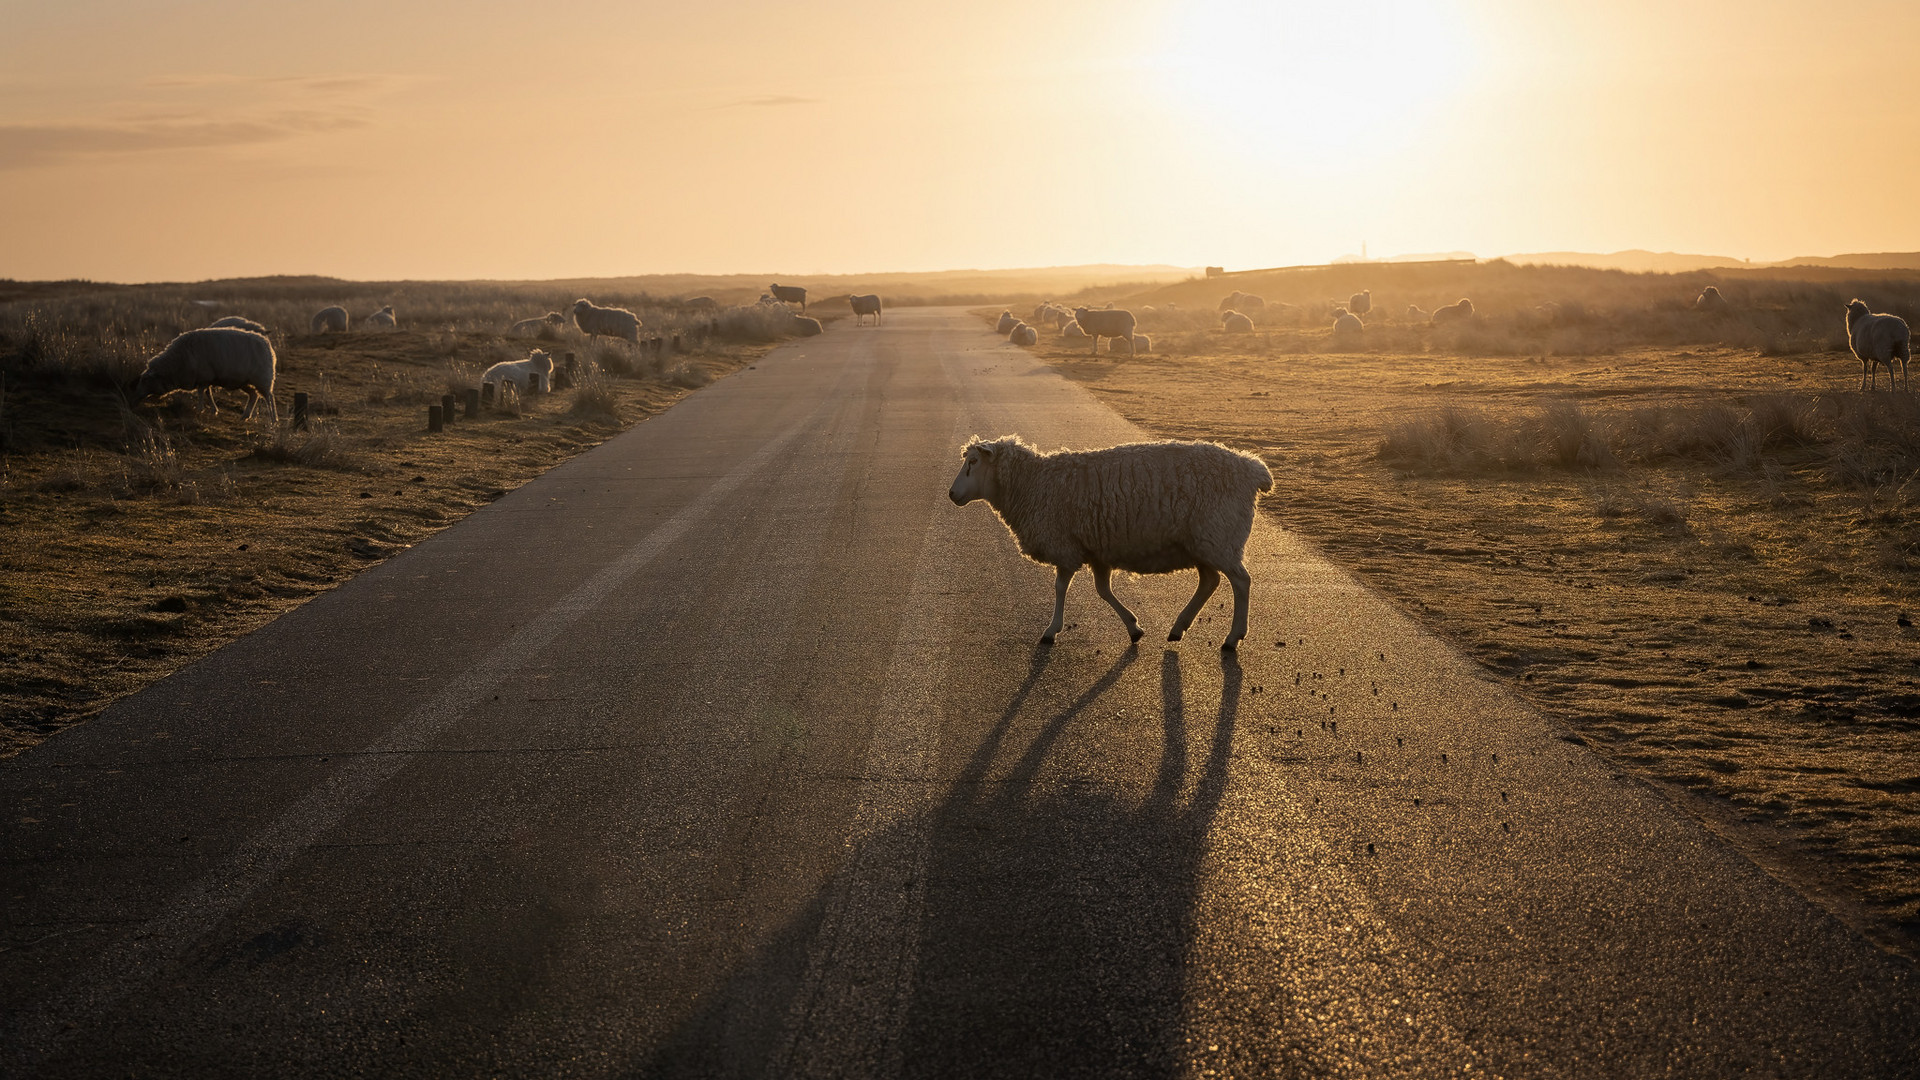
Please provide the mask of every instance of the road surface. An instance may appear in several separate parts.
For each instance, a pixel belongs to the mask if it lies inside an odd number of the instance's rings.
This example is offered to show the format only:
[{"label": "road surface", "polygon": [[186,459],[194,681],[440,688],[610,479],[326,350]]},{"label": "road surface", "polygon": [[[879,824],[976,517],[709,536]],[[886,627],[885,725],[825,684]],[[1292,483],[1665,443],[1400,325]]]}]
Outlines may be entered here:
[{"label": "road surface", "polygon": [[1912,965],[1883,954],[1554,727],[1287,533],[1262,521],[1250,542],[1254,630],[1236,659],[1217,650],[1230,610],[1222,594],[1179,646],[1160,641],[1193,576],[1128,579],[1116,587],[1150,630],[1137,649],[1083,578],[1057,646],[1035,645],[1050,613],[1050,570],[1025,563],[984,505],[956,508],[944,497],[966,436],[1017,432],[1044,446],[1125,442],[1141,433],[961,312],[905,310],[786,347],[84,725],[0,767],[0,1073],[27,1076],[169,1075],[870,1076],[1888,1077],[1919,1072],[1920,1005]]}]

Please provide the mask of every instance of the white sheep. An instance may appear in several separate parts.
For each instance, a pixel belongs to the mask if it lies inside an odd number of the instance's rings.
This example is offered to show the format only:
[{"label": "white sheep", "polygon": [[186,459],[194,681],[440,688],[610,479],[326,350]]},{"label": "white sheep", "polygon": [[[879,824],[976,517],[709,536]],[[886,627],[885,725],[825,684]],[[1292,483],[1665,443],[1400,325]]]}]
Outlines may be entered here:
[{"label": "white sheep", "polygon": [[1406,309],[1405,318],[1410,322],[1428,322],[1431,318],[1431,313],[1411,303]]},{"label": "white sheep", "polygon": [[1014,328],[1010,335],[1011,343],[1017,346],[1033,346],[1038,344],[1038,331],[1032,326],[1022,322]]},{"label": "white sheep", "polygon": [[597,306],[586,298],[577,299],[572,311],[573,318],[577,327],[588,336],[604,336],[624,339],[637,345],[642,320],[631,311],[621,308]]},{"label": "white sheep", "polygon": [[1010,333],[1019,320],[1008,310],[1003,310],[996,323],[996,333],[1004,335]]},{"label": "white sheep", "polygon": [[1363,332],[1364,325],[1361,319],[1351,312],[1342,312],[1335,318],[1332,329],[1335,336],[1344,336],[1357,335]]},{"label": "white sheep", "polygon": [[1352,294],[1347,305],[1348,311],[1355,316],[1364,316],[1371,311],[1371,294],[1370,289]]},{"label": "white sheep", "polygon": [[803,287],[783,286],[776,283],[770,285],[769,290],[770,295],[777,300],[784,303],[800,303],[803,314],[806,310],[807,290]]},{"label": "white sheep", "polygon": [[377,329],[397,329],[397,322],[392,305],[387,305],[362,320],[362,326]]},{"label": "white sheep", "polygon": [[1698,295],[1693,305],[1696,310],[1716,312],[1727,310],[1727,302],[1716,286],[1709,285]]},{"label": "white sheep", "polygon": [[317,334],[327,332],[346,332],[349,328],[349,316],[345,308],[337,305],[322,309],[313,316],[311,322],[311,332]]},{"label": "white sheep", "polygon": [[1235,595],[1233,625],[1220,648],[1233,651],[1246,634],[1250,578],[1242,558],[1253,520],[1256,492],[1272,490],[1272,475],[1259,459],[1209,442],[1159,442],[1130,444],[1099,450],[1040,453],[1014,435],[989,441],[975,438],[965,448],[963,466],[948,495],[957,506],[983,498],[1007,526],[1025,557],[1056,568],[1054,618],[1040,641],[1050,644],[1063,627],[1064,603],[1072,577],[1083,566],[1091,567],[1097,591],[1119,616],[1134,642],[1144,634],[1135,617],[1112,593],[1109,576],[1114,569],[1144,574],[1198,569],[1199,587],[1168,633],[1168,641],[1179,641],[1225,574]]},{"label": "white sheep", "polygon": [[1072,339],[1084,338],[1088,336],[1082,327],[1075,321],[1070,320],[1062,326],[1061,337]]},{"label": "white sheep", "polygon": [[1134,334],[1131,340],[1131,353],[1135,355],[1151,352],[1151,339],[1148,335],[1140,334]]},{"label": "white sheep", "polygon": [[1434,310],[1431,316],[1431,324],[1437,326],[1470,320],[1474,312],[1471,300],[1463,298],[1454,304],[1440,307]]},{"label": "white sheep", "polygon": [[688,298],[683,303],[686,308],[697,310],[715,310],[718,305],[714,298],[702,295]]},{"label": "white sheep", "polygon": [[1254,328],[1252,321],[1247,315],[1234,310],[1230,310],[1223,313],[1221,317],[1223,331],[1231,333],[1244,333],[1251,332]]},{"label": "white sheep", "polygon": [[849,296],[849,303],[856,317],[856,326],[863,317],[870,315],[875,318],[875,325],[880,325],[882,308],[881,298],[876,294]]},{"label": "white sheep", "polygon": [[132,389],[135,401],[183,390],[203,392],[216,417],[219,411],[212,393],[213,387],[248,390],[248,403],[242,419],[250,420],[262,396],[267,401],[273,419],[277,422],[277,405],[273,396],[277,360],[270,341],[262,334],[238,327],[211,327],[187,331],[174,338],[161,352],[150,359]]},{"label": "white sheep", "polygon": [[513,386],[518,394],[525,396],[531,383],[544,393],[551,389],[551,375],[554,365],[551,356],[543,350],[534,349],[525,360],[495,363],[484,371],[481,382]]},{"label": "white sheep", "polygon": [[516,336],[537,333],[547,326],[558,327],[565,323],[567,317],[558,311],[551,311],[544,316],[520,320],[512,324],[509,333]]},{"label": "white sheep", "polygon": [[1053,305],[1048,301],[1036,306],[1032,315],[1032,323],[1037,324],[1042,323],[1052,309]]},{"label": "white sheep", "polygon": [[792,322],[791,327],[794,332],[804,337],[817,336],[823,332],[823,327],[819,320],[805,315],[792,315]]},{"label": "white sheep", "polygon": [[1075,321],[1092,339],[1092,352],[1097,353],[1099,338],[1124,338],[1130,343],[1137,323],[1132,312],[1125,309],[1105,309],[1097,310],[1081,307],[1074,310]]},{"label": "white sheep", "polygon": [[209,324],[209,328],[235,328],[247,330],[264,336],[269,333],[268,329],[263,325],[241,316],[233,315],[217,319]]},{"label": "white sheep", "polygon": [[1854,299],[1847,304],[1846,319],[1851,350],[1863,365],[1863,390],[1871,389],[1877,380],[1877,367],[1884,365],[1889,372],[1890,390],[1893,382],[1893,362],[1898,359],[1903,389],[1906,385],[1908,364],[1911,358],[1910,328],[1904,319],[1890,314],[1873,314],[1862,300]]}]

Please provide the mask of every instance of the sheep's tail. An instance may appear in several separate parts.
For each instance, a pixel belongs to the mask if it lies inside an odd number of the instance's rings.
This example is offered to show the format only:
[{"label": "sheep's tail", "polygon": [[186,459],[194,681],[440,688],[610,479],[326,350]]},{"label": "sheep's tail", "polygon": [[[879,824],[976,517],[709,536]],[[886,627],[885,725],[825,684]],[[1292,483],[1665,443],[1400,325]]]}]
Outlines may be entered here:
[{"label": "sheep's tail", "polygon": [[1273,479],[1269,469],[1259,458],[1249,455],[1247,459],[1248,470],[1248,477],[1255,485],[1259,491],[1266,492],[1271,491],[1273,487]]}]

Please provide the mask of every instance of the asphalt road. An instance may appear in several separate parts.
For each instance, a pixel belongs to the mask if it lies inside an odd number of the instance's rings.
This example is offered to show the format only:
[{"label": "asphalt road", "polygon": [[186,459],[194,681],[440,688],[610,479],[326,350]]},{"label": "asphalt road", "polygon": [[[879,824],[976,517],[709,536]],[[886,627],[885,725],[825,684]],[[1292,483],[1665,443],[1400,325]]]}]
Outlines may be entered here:
[{"label": "asphalt road", "polygon": [[1230,610],[1221,598],[1177,647],[1160,640],[1194,583],[1191,574],[1115,582],[1150,632],[1138,649],[1082,578],[1057,645],[1035,645],[1050,613],[1050,570],[1025,563],[984,505],[956,508],[945,497],[967,435],[1017,432],[1044,446],[1111,444],[1141,433],[961,312],[906,310],[787,347],[0,770],[0,1071],[8,1075],[1037,1076],[1888,1077],[1920,1074],[1920,1002],[1912,964],[1886,956],[1554,727],[1288,534],[1261,522],[1250,545],[1254,630],[1236,659],[1217,650]]}]

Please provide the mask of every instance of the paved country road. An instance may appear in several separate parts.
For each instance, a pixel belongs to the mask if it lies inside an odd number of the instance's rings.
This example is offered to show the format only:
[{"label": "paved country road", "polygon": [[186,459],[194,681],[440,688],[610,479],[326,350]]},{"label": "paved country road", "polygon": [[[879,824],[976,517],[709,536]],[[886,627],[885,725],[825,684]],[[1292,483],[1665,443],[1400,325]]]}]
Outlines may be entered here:
[{"label": "paved country road", "polygon": [[1083,578],[1057,646],[1036,646],[1050,611],[1050,570],[1024,563],[992,514],[945,498],[965,437],[1017,432],[1044,446],[1123,442],[1139,432],[959,311],[904,310],[786,348],[0,769],[0,1074],[11,1076],[1127,1076],[1888,1077],[1920,1074],[1920,1000],[1912,965],[1883,954],[1539,717],[1287,533],[1261,522],[1250,545],[1254,630],[1236,659],[1217,650],[1229,613],[1221,598],[1179,646],[1159,640],[1194,584],[1191,574],[1116,583],[1150,631],[1137,649]]}]

